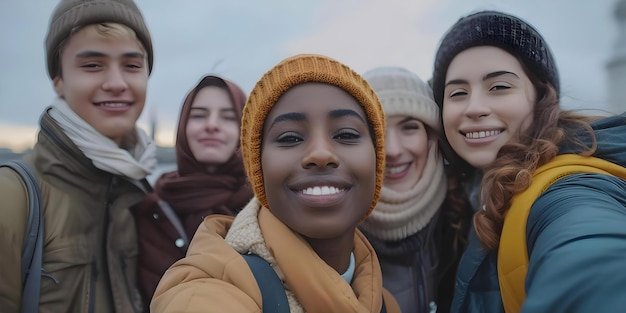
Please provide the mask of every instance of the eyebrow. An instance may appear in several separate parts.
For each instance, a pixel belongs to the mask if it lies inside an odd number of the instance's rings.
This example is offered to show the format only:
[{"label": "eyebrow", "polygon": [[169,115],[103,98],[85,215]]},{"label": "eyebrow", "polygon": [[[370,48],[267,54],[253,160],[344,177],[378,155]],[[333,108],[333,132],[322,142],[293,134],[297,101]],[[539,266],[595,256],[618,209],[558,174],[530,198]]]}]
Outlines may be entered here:
[{"label": "eyebrow", "polygon": [[519,76],[516,74],[512,72],[506,71],[498,71],[490,73],[489,73],[484,76],[483,79],[484,80],[485,80],[496,77],[506,75],[512,75],[519,79]]},{"label": "eyebrow", "polygon": [[298,121],[302,121],[306,119],[306,115],[304,113],[290,112],[291,113],[287,113],[277,116],[273,121],[268,129],[270,129],[276,124],[280,122],[289,121],[293,121],[297,122]]},{"label": "eyebrow", "polygon": [[351,116],[356,117],[362,121],[366,123],[366,122],[361,115],[359,115],[356,111],[349,109],[336,109],[338,110],[333,110],[328,114],[330,118],[334,119],[338,119],[344,117]]},{"label": "eyebrow", "polygon": [[[190,110],[199,110],[209,112],[210,110],[209,108],[203,107],[191,107]],[[221,112],[234,112],[235,110],[235,109],[231,107],[232,108],[219,108],[218,111]]]},{"label": "eyebrow", "polygon": [[[76,57],[79,58],[99,58],[108,57],[108,55],[104,53],[96,51],[92,51],[88,50],[89,51],[84,51],[77,54]],[[138,52],[128,52],[121,55],[125,58],[137,58],[141,59],[145,58],[145,54]]]},{"label": "eyebrow", "polygon": [[[276,124],[280,122],[288,121],[292,121],[296,122],[306,120],[307,117],[305,113],[293,112],[278,115],[270,125],[268,129],[270,129]],[[366,123],[362,116],[355,111],[350,109],[336,109],[338,110],[333,110],[328,113],[328,116],[332,119],[338,119],[343,117],[350,116],[356,117],[365,123]]]},{"label": "eyebrow", "polygon": [[418,119],[414,117],[408,116],[406,117],[399,122],[399,123],[403,123],[411,121],[418,121]]},{"label": "eyebrow", "polygon": [[[483,81],[492,78],[504,75],[512,75],[519,79],[518,75],[512,72],[506,71],[495,71],[497,72],[492,72],[487,74],[483,77]],[[450,85],[461,84],[468,84],[468,81],[463,79],[454,79],[456,80],[451,80],[446,83],[444,87],[444,88]]]}]

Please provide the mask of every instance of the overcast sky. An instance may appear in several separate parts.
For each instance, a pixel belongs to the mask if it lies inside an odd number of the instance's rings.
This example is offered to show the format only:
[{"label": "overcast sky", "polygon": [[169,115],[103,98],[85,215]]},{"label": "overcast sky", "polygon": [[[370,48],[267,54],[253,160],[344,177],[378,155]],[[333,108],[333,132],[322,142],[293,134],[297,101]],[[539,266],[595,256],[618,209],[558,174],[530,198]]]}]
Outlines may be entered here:
[{"label": "overcast sky", "polygon": [[[616,0],[400,0],[179,0],[135,0],[143,13],[152,35],[155,53],[153,71],[149,81],[147,103],[138,125],[147,130],[149,117],[155,113],[160,124],[156,142],[162,145],[173,145],[175,127],[184,96],[197,83],[201,76],[210,73],[220,75],[233,81],[249,92],[260,77],[283,58],[299,53],[322,53],[339,60],[361,73],[378,66],[395,65],[408,68],[425,80],[431,78],[434,55],[441,36],[460,17],[477,10],[490,9],[500,10],[518,15],[532,24],[541,32],[553,50],[561,76],[563,102],[566,108],[587,109],[607,109],[607,75],[605,67],[613,55],[618,25],[612,13]],[[10,146],[18,150],[32,145],[41,112],[54,98],[52,86],[46,72],[43,44],[50,16],[57,0],[1,0],[0,8],[0,146]]]}]

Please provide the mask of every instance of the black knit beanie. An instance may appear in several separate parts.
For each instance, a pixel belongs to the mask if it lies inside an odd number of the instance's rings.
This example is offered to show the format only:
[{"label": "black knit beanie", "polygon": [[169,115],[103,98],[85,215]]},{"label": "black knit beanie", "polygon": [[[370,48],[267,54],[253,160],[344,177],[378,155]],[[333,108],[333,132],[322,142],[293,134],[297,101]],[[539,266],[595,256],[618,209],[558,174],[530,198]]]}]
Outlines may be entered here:
[{"label": "black knit beanie", "polygon": [[118,23],[127,26],[135,32],[137,37],[146,49],[148,66],[148,72],[151,73],[153,62],[153,50],[151,37],[141,13],[135,3],[131,0],[62,0],[56,7],[51,17],[45,43],[48,72],[51,79],[53,79],[58,75],[60,68],[59,51],[59,46],[70,34],[73,28],[100,23]]},{"label": "black knit beanie", "polygon": [[445,82],[448,67],[455,56],[466,49],[479,46],[494,46],[503,49],[519,58],[524,65],[541,79],[553,85],[558,95],[560,89],[558,72],[554,58],[547,44],[539,32],[529,24],[517,17],[505,13],[494,11],[482,11],[462,18],[453,25],[443,37],[436,55],[433,74],[433,91],[435,100],[439,107],[442,108]]}]

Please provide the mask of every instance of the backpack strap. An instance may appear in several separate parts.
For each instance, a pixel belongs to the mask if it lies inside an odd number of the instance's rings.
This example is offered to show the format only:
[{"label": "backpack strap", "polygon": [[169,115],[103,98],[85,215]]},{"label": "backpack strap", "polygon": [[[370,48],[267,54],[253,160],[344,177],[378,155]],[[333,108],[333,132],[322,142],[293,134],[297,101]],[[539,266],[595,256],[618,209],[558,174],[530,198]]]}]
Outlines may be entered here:
[{"label": "backpack strap", "polygon": [[21,312],[38,312],[40,291],[43,251],[43,238],[44,234],[43,215],[43,210],[41,210],[41,200],[40,189],[37,180],[28,165],[19,160],[11,160],[1,165],[12,169],[19,174],[26,187],[29,207],[21,262],[21,270],[23,287]]},{"label": "backpack strap", "polygon": [[262,258],[254,254],[242,254],[242,256],[248,264],[256,280],[262,295],[262,312],[283,313],[289,313],[290,311],[286,293],[282,282],[270,264]]},{"label": "backpack strap", "polygon": [[526,238],[527,221],[530,210],[536,199],[554,183],[565,176],[578,173],[597,173],[617,176],[626,179],[626,168],[608,161],[593,157],[585,157],[573,154],[564,154],[556,157],[551,161],[538,168],[533,175],[532,181],[529,187],[512,198],[510,207],[505,216],[499,244],[497,265],[500,288],[504,308],[507,313],[519,312],[525,300],[525,282],[529,259]]}]

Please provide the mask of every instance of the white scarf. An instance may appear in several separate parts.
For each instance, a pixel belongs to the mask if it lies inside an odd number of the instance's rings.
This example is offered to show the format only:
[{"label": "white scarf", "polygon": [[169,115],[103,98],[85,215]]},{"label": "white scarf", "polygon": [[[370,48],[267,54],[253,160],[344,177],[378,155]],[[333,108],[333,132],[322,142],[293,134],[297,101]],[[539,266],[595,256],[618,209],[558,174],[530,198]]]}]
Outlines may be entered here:
[{"label": "white scarf", "polygon": [[142,129],[136,128],[138,141],[136,145],[130,151],[120,148],[114,141],[100,133],[88,123],[75,113],[63,99],[57,98],[49,111],[50,116],[57,122],[64,132],[83,153],[88,158],[92,161],[95,167],[112,174],[127,177],[134,180],[139,180],[144,178],[152,172],[156,166],[157,162],[156,155],[156,147],[154,143],[151,139]]},{"label": "white scarf", "polygon": [[[258,214],[261,204],[254,196],[249,203],[237,214],[224,240],[239,253],[246,253],[250,252],[259,256],[271,264],[281,279],[284,280],[281,272],[273,256],[267,247],[261,232],[258,220]],[[291,313],[304,313],[304,310],[292,291],[288,287],[284,285]]]},{"label": "white scarf", "polygon": [[404,192],[397,192],[383,186],[378,204],[371,215],[359,226],[374,237],[384,240],[395,241],[409,237],[424,228],[431,220],[444,201],[447,190],[447,179],[444,172],[443,161],[438,151],[436,142],[431,141],[427,159],[421,178],[411,190]]}]

